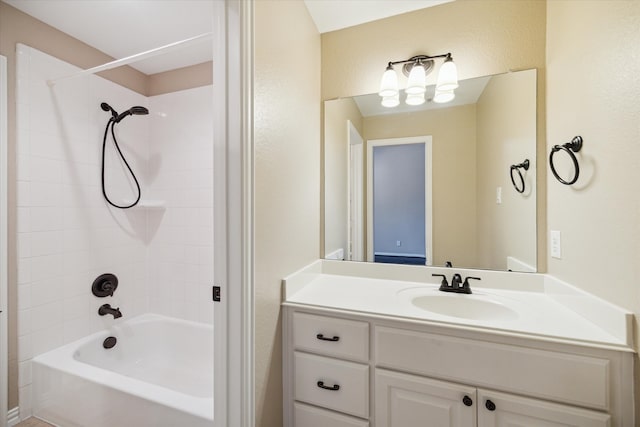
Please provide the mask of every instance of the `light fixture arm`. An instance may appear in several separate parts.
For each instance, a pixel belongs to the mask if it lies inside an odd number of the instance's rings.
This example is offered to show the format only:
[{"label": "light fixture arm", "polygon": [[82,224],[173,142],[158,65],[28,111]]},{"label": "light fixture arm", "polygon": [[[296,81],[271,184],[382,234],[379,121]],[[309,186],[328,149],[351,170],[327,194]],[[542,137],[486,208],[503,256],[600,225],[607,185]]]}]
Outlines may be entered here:
[{"label": "light fixture arm", "polygon": [[388,62],[388,67],[386,68],[392,67],[399,64],[413,63],[431,60],[441,58],[445,58],[445,60],[452,60],[452,56],[450,52],[445,54],[437,55],[433,56],[425,55],[417,55],[405,60],[395,61]]}]

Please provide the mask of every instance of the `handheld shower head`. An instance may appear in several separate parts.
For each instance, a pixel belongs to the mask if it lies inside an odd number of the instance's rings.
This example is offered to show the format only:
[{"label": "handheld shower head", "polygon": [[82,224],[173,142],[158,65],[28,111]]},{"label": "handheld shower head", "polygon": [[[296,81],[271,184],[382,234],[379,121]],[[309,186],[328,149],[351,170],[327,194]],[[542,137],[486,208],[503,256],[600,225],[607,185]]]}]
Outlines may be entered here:
[{"label": "handheld shower head", "polygon": [[147,108],[140,106],[135,106],[120,114],[115,117],[115,123],[118,123],[126,117],[130,115],[145,115],[149,114],[149,112]]},{"label": "handheld shower head", "polygon": [[114,120],[118,117],[118,113],[108,104],[104,102],[102,102],[101,105],[100,104],[102,110],[106,112],[111,112],[112,116],[112,117]]},{"label": "handheld shower head", "polygon": [[148,109],[144,107],[140,106],[135,106],[130,109],[132,115],[148,115],[149,113]]}]

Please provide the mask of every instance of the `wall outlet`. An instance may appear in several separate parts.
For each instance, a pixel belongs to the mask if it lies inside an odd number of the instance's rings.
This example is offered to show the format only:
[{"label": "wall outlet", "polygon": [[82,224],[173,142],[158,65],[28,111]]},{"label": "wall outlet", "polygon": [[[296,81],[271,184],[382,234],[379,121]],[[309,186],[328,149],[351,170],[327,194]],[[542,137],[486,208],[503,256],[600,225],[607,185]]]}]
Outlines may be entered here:
[{"label": "wall outlet", "polygon": [[502,204],[502,187],[497,187],[496,190],[496,204]]},{"label": "wall outlet", "polygon": [[550,247],[551,257],[561,259],[562,255],[561,244],[561,232],[556,230],[550,230]]},{"label": "wall outlet", "polygon": [[396,241],[396,246],[399,247],[401,247],[401,241],[399,240]]}]

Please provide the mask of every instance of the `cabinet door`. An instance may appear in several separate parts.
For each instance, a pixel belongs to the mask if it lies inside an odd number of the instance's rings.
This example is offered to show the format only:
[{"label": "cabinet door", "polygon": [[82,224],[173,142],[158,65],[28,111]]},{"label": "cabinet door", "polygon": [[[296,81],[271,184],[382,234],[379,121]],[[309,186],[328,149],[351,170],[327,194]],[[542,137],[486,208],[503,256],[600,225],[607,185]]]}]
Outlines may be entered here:
[{"label": "cabinet door", "polygon": [[377,369],[375,377],[375,427],[476,427],[476,388],[404,374]]},{"label": "cabinet door", "polygon": [[611,425],[611,420],[608,414],[557,404],[490,391],[478,390],[478,427],[607,427]]}]

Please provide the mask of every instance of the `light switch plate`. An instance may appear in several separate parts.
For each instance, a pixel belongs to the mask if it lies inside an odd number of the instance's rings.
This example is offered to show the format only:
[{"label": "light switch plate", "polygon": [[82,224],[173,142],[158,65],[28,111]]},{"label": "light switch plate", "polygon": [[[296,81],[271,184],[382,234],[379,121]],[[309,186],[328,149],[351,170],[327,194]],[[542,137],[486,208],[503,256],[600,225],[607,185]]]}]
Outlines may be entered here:
[{"label": "light switch plate", "polygon": [[561,238],[561,232],[556,230],[550,230],[550,249],[551,257],[558,259],[562,259]]},{"label": "light switch plate", "polygon": [[496,190],[496,204],[502,204],[502,187],[497,187]]}]

